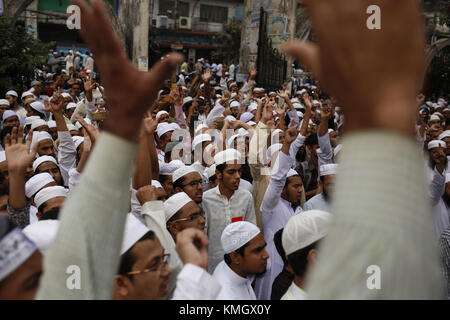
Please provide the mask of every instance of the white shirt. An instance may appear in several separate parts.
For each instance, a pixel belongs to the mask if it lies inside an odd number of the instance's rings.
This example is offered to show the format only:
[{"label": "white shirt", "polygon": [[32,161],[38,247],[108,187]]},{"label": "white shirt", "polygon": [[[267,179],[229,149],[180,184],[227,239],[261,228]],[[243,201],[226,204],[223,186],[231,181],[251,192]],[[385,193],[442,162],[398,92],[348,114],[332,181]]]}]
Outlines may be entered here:
[{"label": "white shirt", "polygon": [[248,278],[244,278],[237,274],[222,260],[214,271],[213,276],[220,284],[222,288],[216,300],[257,300],[253,289],[251,285],[253,281],[254,277]]},{"label": "white shirt", "polygon": [[302,208],[299,206],[294,210],[291,203],[281,198],[282,191],[285,186],[287,178],[287,174],[294,160],[288,155],[280,151],[274,166],[268,187],[265,194],[261,207],[262,217],[264,229],[264,237],[267,244],[266,250],[269,255],[268,267],[266,272],[263,276],[258,278],[255,285],[255,290],[258,300],[270,300],[272,287],[274,280],[282,271],[284,264],[275,246],[273,239],[276,232],[283,228],[291,217],[302,212]]},{"label": "white shirt", "polygon": [[433,212],[434,216],[433,219],[436,235],[439,240],[441,235],[450,225],[450,209],[443,200],[442,197],[445,192],[445,177],[446,171],[443,172],[443,174],[440,174],[437,169],[434,169],[432,179],[429,186],[431,202],[433,206]]},{"label": "white shirt", "polygon": [[307,300],[307,295],[305,291],[300,288],[293,282],[292,283],[287,292],[286,292],[281,299],[282,300]]},{"label": "white shirt", "polygon": [[209,265],[208,270],[211,274],[219,262],[223,260],[224,256],[224,251],[221,242],[221,235],[226,226],[227,226],[234,221],[247,221],[256,224],[256,219],[253,199],[251,193],[243,189],[236,190],[230,199],[220,193],[219,186],[216,187],[207,191],[203,194],[202,206],[205,213],[208,224],[207,233],[210,243],[208,247]]},{"label": "white shirt", "polygon": [[329,205],[327,201],[325,199],[323,193],[320,193],[309,200],[305,203],[303,207],[304,211],[317,210],[319,210],[329,212]]}]

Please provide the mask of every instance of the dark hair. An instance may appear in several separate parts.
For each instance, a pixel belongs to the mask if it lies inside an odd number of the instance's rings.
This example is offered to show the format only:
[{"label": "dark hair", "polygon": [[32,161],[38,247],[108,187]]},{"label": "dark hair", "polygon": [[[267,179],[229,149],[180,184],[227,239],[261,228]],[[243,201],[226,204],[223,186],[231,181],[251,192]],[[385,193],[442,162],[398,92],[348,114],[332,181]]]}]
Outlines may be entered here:
[{"label": "dark hair", "polygon": [[1,130],[0,137],[0,143],[1,143],[3,147],[4,145],[4,141],[5,137],[9,134],[11,134],[13,127],[11,127],[7,126],[9,127],[5,127]]},{"label": "dark hair", "polygon": [[182,177],[181,177],[175,182],[173,182],[173,188],[176,189],[178,187],[182,189],[183,189],[183,184],[185,180],[185,176]]},{"label": "dark hair", "polygon": [[132,275],[127,275],[128,272],[130,272],[133,266],[136,261],[136,257],[133,255],[132,250],[135,245],[140,242],[147,240],[154,240],[155,238],[155,234],[154,232],[150,230],[143,236],[130,248],[124,253],[121,256],[118,274],[126,276],[130,278],[131,280]]},{"label": "dark hair", "polygon": [[278,253],[281,257],[283,261],[284,265],[287,265],[288,263],[286,256],[285,251],[282,245],[282,234],[284,229],[281,229],[275,233],[274,238],[273,238],[276,249]]},{"label": "dark hair", "polygon": [[304,277],[305,273],[306,273],[307,263],[307,258],[308,254],[311,250],[316,248],[320,240],[319,240],[302,249],[295,251],[295,252],[288,255],[288,261],[293,270],[295,275],[299,277]]},{"label": "dark hair", "polygon": [[43,214],[39,220],[39,221],[50,220],[58,220],[59,218],[60,208],[55,208],[51,210],[50,210],[44,214]]},{"label": "dark hair", "polygon": [[[250,242],[251,241],[249,241],[240,248],[234,251],[235,252],[243,257],[244,257],[245,248],[249,246]],[[227,265],[230,265],[232,261],[230,255],[231,254],[224,254],[224,260]]]},{"label": "dark hair", "polygon": [[223,174],[223,170],[224,171],[226,167],[226,163],[221,163],[223,164],[220,164],[216,166],[216,170]]},{"label": "dark hair", "polygon": [[159,177],[159,181],[161,184],[165,183],[165,182],[168,178],[170,176],[166,175],[161,175],[160,173]]},{"label": "dark hair", "polygon": [[319,144],[318,142],[318,138],[316,134],[312,134],[308,136],[305,142],[306,147],[307,146],[312,147]]}]

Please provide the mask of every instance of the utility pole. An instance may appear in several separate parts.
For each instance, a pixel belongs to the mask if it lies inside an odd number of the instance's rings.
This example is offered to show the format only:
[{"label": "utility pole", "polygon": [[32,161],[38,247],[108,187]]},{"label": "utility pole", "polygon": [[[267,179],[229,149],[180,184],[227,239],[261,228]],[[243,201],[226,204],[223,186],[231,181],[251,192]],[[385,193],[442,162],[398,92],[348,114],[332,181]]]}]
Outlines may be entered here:
[{"label": "utility pole", "polygon": [[178,0],[174,0],[174,9],[173,13],[174,25],[174,30],[177,31],[178,27],[178,18],[177,20],[178,12]]}]

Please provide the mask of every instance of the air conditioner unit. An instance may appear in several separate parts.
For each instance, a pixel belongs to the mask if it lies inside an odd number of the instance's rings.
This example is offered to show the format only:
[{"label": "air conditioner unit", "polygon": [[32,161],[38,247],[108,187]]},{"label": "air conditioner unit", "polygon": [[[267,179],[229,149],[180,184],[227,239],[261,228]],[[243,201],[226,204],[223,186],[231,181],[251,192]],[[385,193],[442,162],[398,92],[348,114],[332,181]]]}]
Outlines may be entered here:
[{"label": "air conditioner unit", "polygon": [[156,27],[162,29],[168,29],[169,25],[169,20],[167,16],[160,15],[162,16],[157,16]]},{"label": "air conditioner unit", "polygon": [[189,17],[180,17],[179,20],[179,24],[178,22],[179,29],[191,29],[191,18]]}]

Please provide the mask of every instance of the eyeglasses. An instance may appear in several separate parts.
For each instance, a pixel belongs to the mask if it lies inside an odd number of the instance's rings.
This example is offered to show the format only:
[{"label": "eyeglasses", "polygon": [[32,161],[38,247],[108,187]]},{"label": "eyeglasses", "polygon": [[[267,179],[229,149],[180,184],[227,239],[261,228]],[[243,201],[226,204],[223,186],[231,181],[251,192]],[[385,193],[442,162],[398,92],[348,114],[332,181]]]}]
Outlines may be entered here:
[{"label": "eyeglasses", "polygon": [[201,180],[195,180],[197,181],[193,181],[185,185],[182,185],[183,188],[188,186],[195,187],[199,185],[200,183],[201,185],[203,181]]},{"label": "eyeglasses", "polygon": [[205,218],[205,215],[203,211],[200,211],[200,213],[195,213],[190,216],[187,218],[180,219],[172,221],[172,222],[176,222],[187,221],[191,222],[195,221],[200,218],[200,217]]},{"label": "eyeglasses", "polygon": [[162,260],[163,261],[161,261],[153,266],[153,267],[139,271],[136,271],[128,272],[127,275],[136,275],[144,273],[152,272],[156,272],[160,273],[161,271],[167,267],[170,261],[170,254],[164,254]]}]

